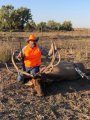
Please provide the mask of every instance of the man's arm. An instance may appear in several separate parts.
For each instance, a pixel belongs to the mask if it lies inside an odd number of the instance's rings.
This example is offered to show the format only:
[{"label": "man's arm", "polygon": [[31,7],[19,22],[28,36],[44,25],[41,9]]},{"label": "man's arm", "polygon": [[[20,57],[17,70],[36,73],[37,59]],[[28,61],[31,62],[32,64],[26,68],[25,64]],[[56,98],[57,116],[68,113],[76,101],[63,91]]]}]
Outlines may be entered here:
[{"label": "man's arm", "polygon": [[51,44],[51,47],[48,53],[47,51],[44,47],[40,46],[39,47],[42,54],[43,55],[48,57],[52,56],[53,52],[54,49],[55,54],[57,50],[57,48],[55,47],[53,48],[53,44]]},{"label": "man's arm", "polygon": [[19,61],[22,57],[23,55],[24,57],[24,50],[26,47],[26,46],[22,49],[23,50],[19,52],[19,53],[16,57]]},{"label": "man's arm", "polygon": [[39,48],[41,52],[42,55],[47,56],[48,56],[48,52],[47,51],[44,47],[40,46],[39,47]]},{"label": "man's arm", "polygon": [[50,48],[49,53],[44,47],[40,46],[39,47],[42,55],[46,56],[46,57],[48,60],[50,56],[51,57],[53,53],[53,45],[51,43],[51,50]]}]

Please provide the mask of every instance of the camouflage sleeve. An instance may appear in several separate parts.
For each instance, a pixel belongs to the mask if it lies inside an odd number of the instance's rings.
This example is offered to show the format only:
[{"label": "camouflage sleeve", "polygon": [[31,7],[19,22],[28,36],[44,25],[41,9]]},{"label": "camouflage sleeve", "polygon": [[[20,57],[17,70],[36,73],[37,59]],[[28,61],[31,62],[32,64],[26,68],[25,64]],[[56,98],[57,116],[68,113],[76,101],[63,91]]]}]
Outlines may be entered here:
[{"label": "camouflage sleeve", "polygon": [[47,50],[43,47],[41,46],[39,46],[39,48],[41,52],[41,54],[47,57],[49,57]]}]

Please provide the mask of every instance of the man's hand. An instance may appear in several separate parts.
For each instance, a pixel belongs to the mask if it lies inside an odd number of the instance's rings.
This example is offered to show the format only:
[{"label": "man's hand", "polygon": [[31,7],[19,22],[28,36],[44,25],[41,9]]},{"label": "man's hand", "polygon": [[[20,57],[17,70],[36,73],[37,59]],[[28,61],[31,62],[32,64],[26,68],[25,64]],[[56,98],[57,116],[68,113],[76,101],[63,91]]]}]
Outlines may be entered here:
[{"label": "man's hand", "polygon": [[19,61],[21,61],[21,58],[18,56],[16,56],[16,59]]},{"label": "man's hand", "polygon": [[21,56],[21,51],[16,57],[17,60],[20,61],[21,61],[22,57]]}]

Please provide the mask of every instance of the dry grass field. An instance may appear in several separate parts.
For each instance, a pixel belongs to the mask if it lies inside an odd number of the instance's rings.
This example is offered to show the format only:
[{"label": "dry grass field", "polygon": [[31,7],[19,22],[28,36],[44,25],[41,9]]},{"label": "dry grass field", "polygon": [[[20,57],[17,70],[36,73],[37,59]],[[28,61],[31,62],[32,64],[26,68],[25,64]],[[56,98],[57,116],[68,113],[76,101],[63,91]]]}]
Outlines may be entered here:
[{"label": "dry grass field", "polygon": [[[19,40],[22,40],[22,47],[26,44],[24,40],[29,37],[29,33],[0,33],[0,119],[3,120],[55,120],[90,120],[90,81],[88,80],[82,79],[69,81],[65,80],[58,83],[54,83],[47,85],[46,86],[46,96],[44,97],[38,97],[33,95],[33,89],[29,87],[24,85],[17,82],[16,79],[17,74],[12,74],[12,75],[8,73],[3,63],[8,62],[10,62],[11,56],[11,51],[10,51],[12,48],[17,49],[19,49]],[[61,61],[62,61],[82,62],[85,66],[85,68],[89,70],[88,75],[90,75],[90,30],[85,29],[87,30],[78,30],[70,32],[64,32],[44,33],[35,33],[36,35],[40,37],[39,43],[43,46],[48,50],[49,50],[50,46],[50,42],[51,40],[55,41],[56,44],[61,56]],[[15,71],[12,65],[10,65],[10,69],[14,71]]]},{"label": "dry grass field", "polygon": [[[90,68],[90,61],[89,63],[90,59],[90,30],[86,29],[87,30],[77,30],[69,32],[57,32],[41,33],[35,33],[36,36],[39,36],[40,40],[39,41],[40,45],[44,46],[45,48],[49,50],[51,42],[52,39],[56,44],[60,52],[61,56],[61,60],[71,61],[76,62],[83,62],[85,64],[86,68]],[[28,37],[30,33],[29,32],[25,33],[24,32],[20,33],[14,33],[16,32],[10,33],[10,32],[5,33],[1,32],[0,35],[0,61],[4,60],[5,58],[4,54],[2,53],[6,53],[6,59],[8,55],[7,54],[9,54],[9,50],[14,49],[12,48],[16,49],[20,49],[20,45],[19,41],[21,41],[22,45],[22,47],[26,44],[25,41]]]}]

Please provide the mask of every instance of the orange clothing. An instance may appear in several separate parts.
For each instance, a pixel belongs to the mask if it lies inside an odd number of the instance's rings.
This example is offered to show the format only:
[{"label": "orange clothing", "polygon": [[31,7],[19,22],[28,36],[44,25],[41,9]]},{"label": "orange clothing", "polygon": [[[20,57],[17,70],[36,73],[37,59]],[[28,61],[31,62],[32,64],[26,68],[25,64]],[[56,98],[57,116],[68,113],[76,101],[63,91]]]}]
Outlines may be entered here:
[{"label": "orange clothing", "polygon": [[31,67],[40,66],[41,62],[41,52],[37,44],[36,47],[32,48],[31,49],[28,43],[27,47],[26,45],[23,51],[24,55],[24,63],[26,67]]}]

